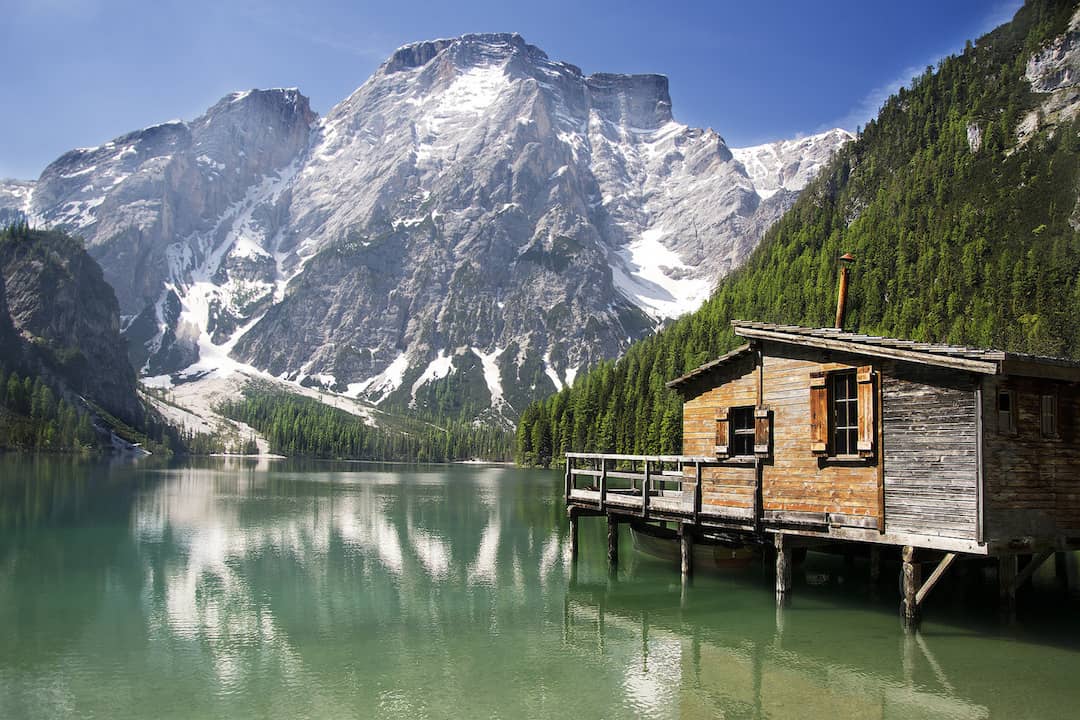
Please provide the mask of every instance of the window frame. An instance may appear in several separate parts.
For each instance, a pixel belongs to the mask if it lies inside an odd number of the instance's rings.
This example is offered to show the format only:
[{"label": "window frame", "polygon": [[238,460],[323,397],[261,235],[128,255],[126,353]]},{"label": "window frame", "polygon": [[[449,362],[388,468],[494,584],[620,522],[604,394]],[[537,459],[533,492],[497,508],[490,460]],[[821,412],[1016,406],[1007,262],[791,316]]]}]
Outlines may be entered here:
[{"label": "window frame", "polygon": [[[1059,398],[1057,392],[1045,392],[1040,394],[1040,434],[1043,439],[1056,440],[1060,439],[1060,411]],[[1046,413],[1049,409],[1050,414]]]},{"label": "window frame", "polygon": [[[756,429],[755,406],[734,406],[729,408],[728,415],[729,420],[728,424],[729,434],[728,446],[730,458],[755,458],[755,445]],[[746,446],[747,452],[738,452],[737,439],[741,439]],[[738,427],[739,418],[745,421],[746,427]],[[743,414],[746,417],[740,418]]]},{"label": "window frame", "polygon": [[[880,374],[873,365],[849,366],[833,366],[828,369],[813,370],[810,374],[810,451],[819,461],[848,463],[873,464],[879,452],[881,423],[879,404],[879,390]],[[845,441],[840,443],[837,435],[842,430],[845,434]],[[842,396],[838,389],[843,382]]]},{"label": "window frame", "polygon": [[[828,379],[829,435],[829,457],[841,459],[852,459],[860,457],[857,449],[859,432],[858,420],[860,411],[858,393],[857,374],[854,369],[836,371],[829,374]],[[847,424],[840,425],[840,413],[841,403],[845,406]],[[845,397],[839,398],[838,386],[842,381],[845,385]],[[840,437],[842,432],[846,435],[844,442],[846,452],[840,452]]]},{"label": "window frame", "polygon": [[[1019,433],[1019,425],[1017,415],[1017,394],[1012,387],[998,387],[996,395],[995,406],[998,434],[1015,438]],[[1008,398],[1009,409],[1002,410],[1002,400]]]}]

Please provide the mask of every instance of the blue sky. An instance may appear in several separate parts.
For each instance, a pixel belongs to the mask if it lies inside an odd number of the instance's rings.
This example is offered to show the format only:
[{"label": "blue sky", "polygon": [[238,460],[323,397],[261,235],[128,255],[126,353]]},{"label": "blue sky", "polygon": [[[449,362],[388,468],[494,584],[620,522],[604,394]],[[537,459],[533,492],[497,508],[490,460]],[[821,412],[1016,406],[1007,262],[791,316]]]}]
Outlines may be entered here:
[{"label": "blue sky", "polygon": [[574,63],[587,72],[657,72],[669,75],[675,117],[689,125],[714,127],[735,147],[816,132],[837,125],[852,129],[874,115],[884,98],[921,69],[1011,17],[1019,5],[1018,0],[908,0],[900,4],[845,0],[830,3],[743,1],[564,2],[384,0],[380,2],[325,0],[283,2],[240,0],[0,0],[0,66],[4,67],[5,112],[0,113],[0,177],[35,178],[48,162],[70,148],[99,144],[125,132],[168,119],[196,117],[227,92],[255,87],[299,87],[322,114],[361,84],[388,54],[403,43],[470,32],[516,31],[556,59]]}]

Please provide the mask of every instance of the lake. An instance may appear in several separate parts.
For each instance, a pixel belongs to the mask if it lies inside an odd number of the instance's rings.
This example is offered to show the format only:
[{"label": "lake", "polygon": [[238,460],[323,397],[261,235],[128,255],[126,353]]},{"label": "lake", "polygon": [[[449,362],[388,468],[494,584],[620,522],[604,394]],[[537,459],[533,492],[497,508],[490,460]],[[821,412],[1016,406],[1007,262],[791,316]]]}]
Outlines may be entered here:
[{"label": "lake", "polygon": [[496,467],[406,466],[227,459],[163,466],[0,455],[0,718],[706,718],[1060,718],[1080,713],[1080,606],[1054,584],[1052,566],[1022,598],[1018,622],[998,619],[994,579],[972,567],[934,591],[918,633],[903,632],[894,581],[870,587],[865,565],[812,553],[796,579],[790,607],[776,609],[769,568],[699,573],[687,587],[673,564],[639,555],[624,535],[618,572],[607,572],[604,519],[583,519],[577,568],[571,566],[561,472]]}]

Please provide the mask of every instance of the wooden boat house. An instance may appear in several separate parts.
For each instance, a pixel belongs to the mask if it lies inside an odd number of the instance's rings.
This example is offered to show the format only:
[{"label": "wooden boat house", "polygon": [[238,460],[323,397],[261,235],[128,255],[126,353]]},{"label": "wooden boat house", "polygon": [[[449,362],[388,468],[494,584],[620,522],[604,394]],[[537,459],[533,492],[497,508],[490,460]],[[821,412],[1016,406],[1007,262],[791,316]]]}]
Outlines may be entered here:
[{"label": "wooden boat house", "polygon": [[[736,321],[731,324],[747,344],[667,384],[684,398],[682,456],[570,455],[567,464],[567,500],[573,525],[576,514],[604,514],[617,522],[677,521],[686,545],[714,534],[776,544],[778,598],[790,589],[790,548],[798,543],[866,543],[877,552],[888,545],[902,550],[906,620],[916,623],[920,604],[937,580],[959,556],[999,557],[1002,600],[1011,604],[1016,589],[1053,553],[1080,547],[1080,362],[871,336],[842,331]],[[923,560],[937,563],[924,584],[920,573]],[[684,547],[684,572],[691,572]]]}]

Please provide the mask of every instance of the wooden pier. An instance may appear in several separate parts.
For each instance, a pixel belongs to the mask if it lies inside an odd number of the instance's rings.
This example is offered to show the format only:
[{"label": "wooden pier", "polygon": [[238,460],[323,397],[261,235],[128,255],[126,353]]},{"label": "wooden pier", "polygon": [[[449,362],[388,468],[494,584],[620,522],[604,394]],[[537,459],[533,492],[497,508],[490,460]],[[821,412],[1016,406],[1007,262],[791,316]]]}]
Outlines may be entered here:
[{"label": "wooden pier", "polygon": [[1067,567],[1062,554],[1080,547],[1080,362],[852,334],[834,329],[813,329],[755,323],[732,323],[748,344],[669,383],[684,399],[682,455],[566,454],[565,497],[571,524],[572,554],[577,555],[577,527],[580,517],[594,515],[608,518],[608,561],[618,564],[618,523],[676,525],[681,542],[682,572],[691,575],[695,541],[737,542],[775,550],[777,602],[790,597],[793,552],[816,546],[860,548],[870,556],[872,572],[879,572],[882,550],[900,555],[903,596],[901,614],[909,627],[918,624],[920,609],[934,587],[959,559],[997,559],[1002,608],[1013,611],[1016,591],[1044,562],[1058,554],[1058,568]]}]

